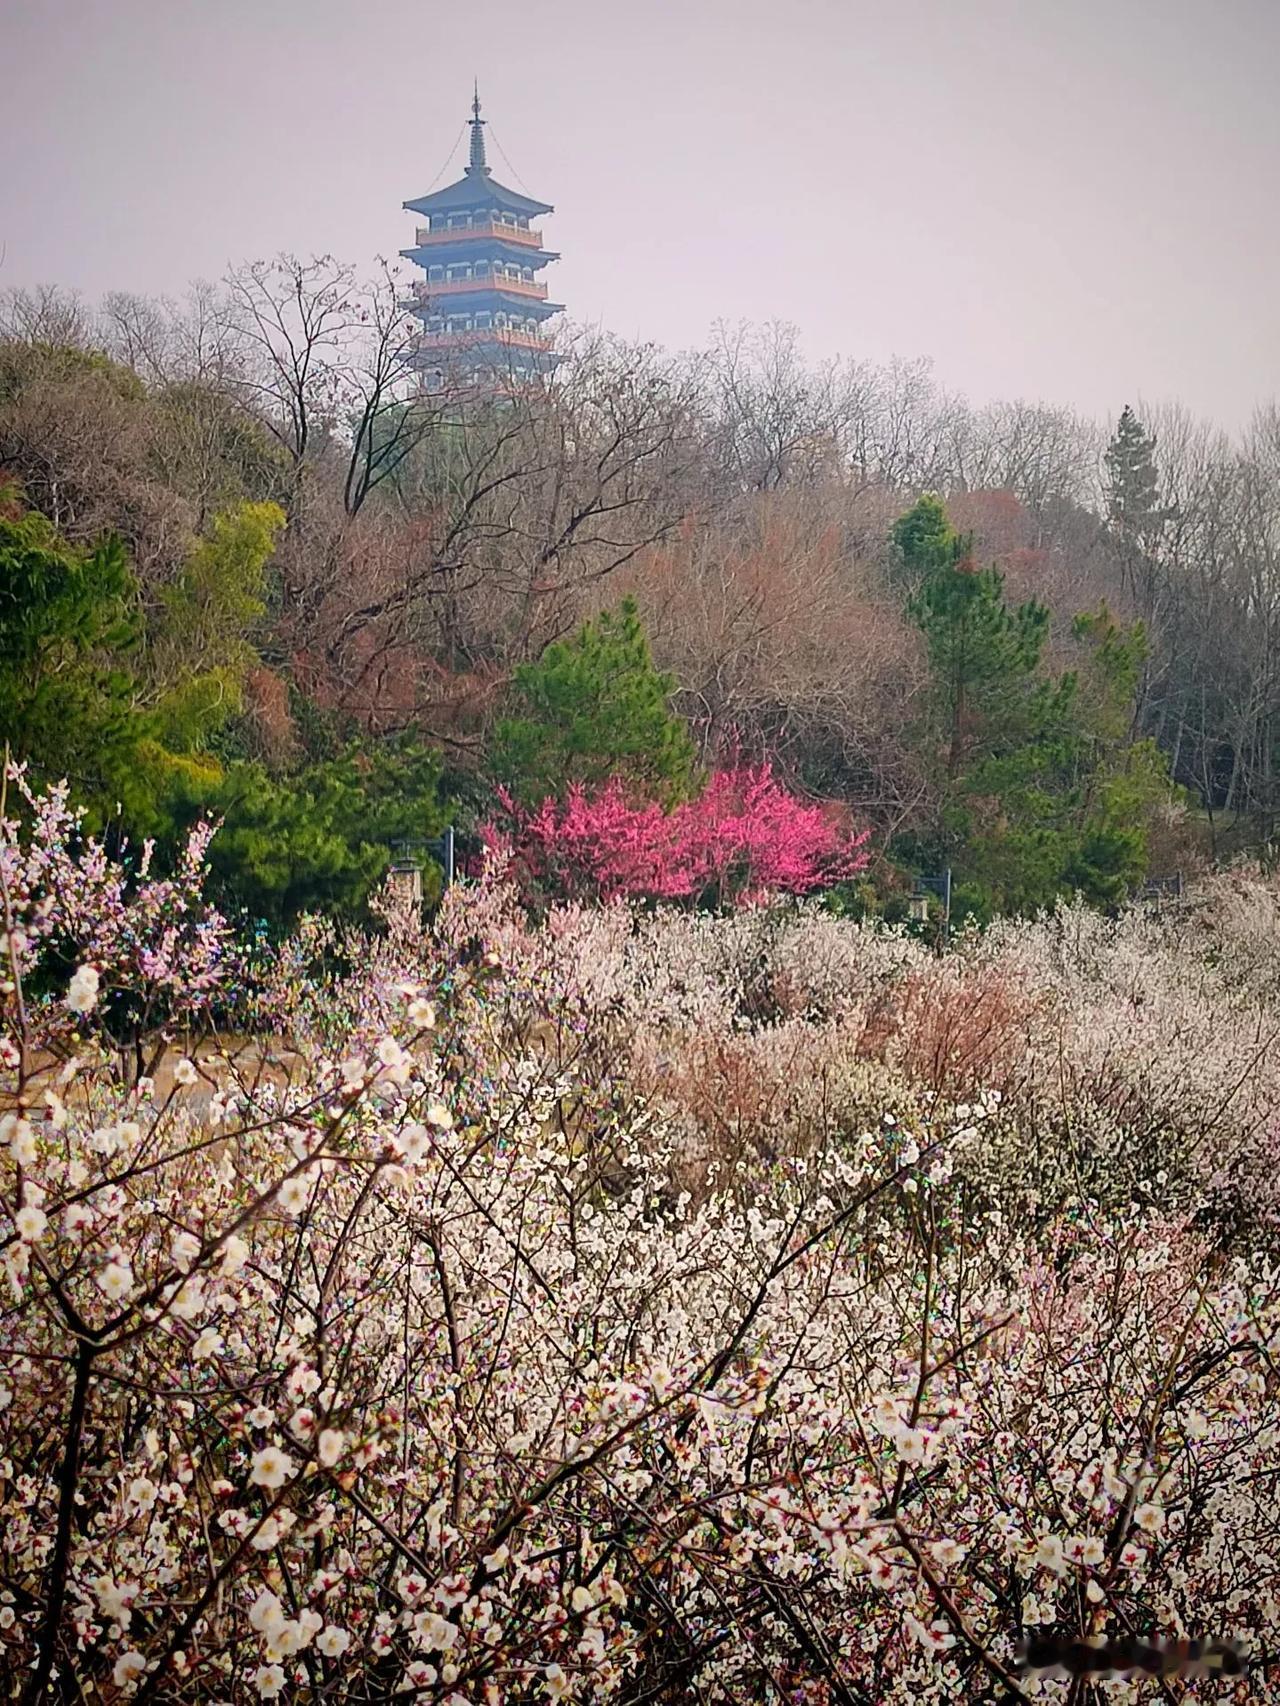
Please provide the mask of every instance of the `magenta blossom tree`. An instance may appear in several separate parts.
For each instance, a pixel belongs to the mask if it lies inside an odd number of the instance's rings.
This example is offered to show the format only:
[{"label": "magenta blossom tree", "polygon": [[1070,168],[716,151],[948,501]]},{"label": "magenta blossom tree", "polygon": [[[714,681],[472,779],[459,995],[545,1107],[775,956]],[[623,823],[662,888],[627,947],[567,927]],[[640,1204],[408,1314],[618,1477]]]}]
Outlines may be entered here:
[{"label": "magenta blossom tree", "polygon": [[782,786],[768,764],[714,771],[700,796],[666,813],[658,803],[631,798],[619,777],[592,791],[574,785],[563,799],[551,798],[526,811],[508,795],[502,795],[502,817],[484,825],[483,838],[490,852],[502,857],[527,896],[585,899],[655,899],[724,906],[756,905],[778,895],[800,895],[854,875],[866,867],[868,831],[854,831],[838,807],[801,801]]}]

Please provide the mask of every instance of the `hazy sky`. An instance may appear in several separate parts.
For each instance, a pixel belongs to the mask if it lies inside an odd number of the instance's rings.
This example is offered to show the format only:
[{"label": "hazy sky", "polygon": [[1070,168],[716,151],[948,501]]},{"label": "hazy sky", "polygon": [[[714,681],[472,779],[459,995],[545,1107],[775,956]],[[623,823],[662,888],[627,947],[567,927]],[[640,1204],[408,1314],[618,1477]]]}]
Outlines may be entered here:
[{"label": "hazy sky", "polygon": [[415,221],[399,205],[431,187],[465,116],[476,74],[490,127],[494,175],[557,205],[544,230],[564,258],[546,275],[573,316],[676,347],[702,342],[716,318],[794,321],[811,355],[932,355],[941,381],[972,396],[1045,399],[1108,415],[1130,397],[1174,398],[1233,427],[1280,390],[1280,100],[1280,0],[451,0],[0,0],[0,285],[56,281],[94,297],[111,288],[177,294],[192,277],[218,277],[229,261],[288,251],[329,251],[363,262],[409,243]]}]

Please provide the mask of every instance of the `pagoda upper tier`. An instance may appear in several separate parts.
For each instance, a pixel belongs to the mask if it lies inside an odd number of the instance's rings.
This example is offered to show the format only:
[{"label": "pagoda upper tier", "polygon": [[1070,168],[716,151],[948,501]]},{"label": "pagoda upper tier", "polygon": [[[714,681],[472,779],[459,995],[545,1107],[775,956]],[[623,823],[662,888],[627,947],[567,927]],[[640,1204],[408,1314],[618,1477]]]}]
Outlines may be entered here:
[{"label": "pagoda upper tier", "polygon": [[402,205],[428,222],[418,228],[414,245],[400,252],[426,275],[414,285],[408,307],[420,319],[419,364],[428,385],[437,389],[457,380],[469,387],[485,384],[485,377],[522,379],[551,370],[557,359],[542,326],[562,305],[547,301],[547,287],[535,275],[560,256],[544,248],[542,234],[531,227],[531,220],[553,211],[552,206],[508,188],[494,179],[487,163],[483,120],[478,95],[473,99],[469,163],[462,178],[442,189]]}]

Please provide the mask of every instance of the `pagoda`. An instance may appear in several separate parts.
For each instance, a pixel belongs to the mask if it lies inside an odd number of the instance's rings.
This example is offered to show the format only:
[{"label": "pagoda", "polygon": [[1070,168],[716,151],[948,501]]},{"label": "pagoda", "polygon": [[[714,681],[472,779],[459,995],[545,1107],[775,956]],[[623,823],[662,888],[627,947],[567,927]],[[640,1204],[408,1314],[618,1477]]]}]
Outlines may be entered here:
[{"label": "pagoda", "polygon": [[469,163],[462,179],[402,206],[427,221],[417,229],[415,245],[400,252],[427,275],[413,285],[408,307],[423,323],[417,346],[417,362],[426,388],[484,395],[500,393],[553,370],[558,359],[542,326],[563,305],[547,301],[547,287],[535,275],[559,256],[543,247],[543,237],[530,223],[553,207],[505,187],[494,178],[486,161],[485,128],[477,88],[472,104]]}]

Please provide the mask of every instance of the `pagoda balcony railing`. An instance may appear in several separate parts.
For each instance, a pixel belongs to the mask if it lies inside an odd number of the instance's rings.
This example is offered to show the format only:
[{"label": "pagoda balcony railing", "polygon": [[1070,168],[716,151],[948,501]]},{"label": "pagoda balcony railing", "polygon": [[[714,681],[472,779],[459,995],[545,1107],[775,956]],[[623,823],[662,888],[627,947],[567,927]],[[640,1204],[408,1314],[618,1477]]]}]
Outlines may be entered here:
[{"label": "pagoda balcony railing", "polygon": [[443,296],[453,296],[491,290],[506,291],[541,300],[547,299],[548,289],[547,284],[498,274],[479,274],[469,278],[434,281],[417,281],[411,286],[413,295],[418,303],[426,303]]},{"label": "pagoda balcony railing", "polygon": [[424,247],[481,236],[497,237],[531,247],[541,248],[543,244],[542,233],[492,220],[474,222],[468,225],[436,228],[418,227],[416,231],[416,246]]},{"label": "pagoda balcony railing", "polygon": [[464,350],[487,344],[495,343],[505,346],[536,351],[549,351],[552,347],[551,339],[507,328],[493,328],[459,332],[424,333],[416,340],[418,350],[443,352]]}]

